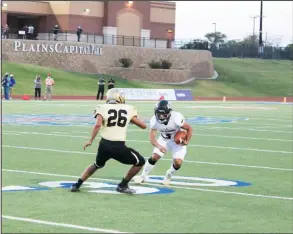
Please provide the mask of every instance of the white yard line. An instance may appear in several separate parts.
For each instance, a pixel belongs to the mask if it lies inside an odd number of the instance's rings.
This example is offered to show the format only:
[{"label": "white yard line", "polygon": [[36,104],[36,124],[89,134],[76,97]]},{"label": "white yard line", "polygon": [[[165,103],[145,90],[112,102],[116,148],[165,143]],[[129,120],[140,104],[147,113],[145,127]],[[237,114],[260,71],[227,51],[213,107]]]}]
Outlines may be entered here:
[{"label": "white yard line", "polygon": [[[215,124],[206,124],[206,125],[214,127],[207,127],[202,125],[204,124],[191,124],[191,125],[196,127],[196,128],[201,130],[210,129],[224,129],[237,130],[246,131],[263,132],[267,132],[282,133],[291,134],[292,136],[293,131],[279,131],[267,129],[249,128],[230,127],[213,126],[213,125]],[[63,126],[53,125],[49,127],[56,127],[61,128],[59,127],[76,128],[85,128],[90,129],[94,126],[92,125],[73,125]],[[16,125],[12,123],[8,123],[5,125],[9,125],[14,126]],[[27,127],[31,127],[33,126],[29,126]],[[131,125],[130,128],[132,127]]]},{"label": "white yard line", "polygon": [[[270,124],[266,123],[252,122],[252,118],[248,117],[248,120],[245,120],[245,122],[241,121],[237,121],[229,123],[230,122],[224,123],[209,123],[205,125],[218,124],[220,124],[225,125],[223,124],[243,125],[247,125],[252,126],[250,127],[256,126],[259,128],[287,128],[292,129],[293,127],[293,125],[291,124]],[[233,117],[231,118],[231,116],[227,117],[222,117],[204,116],[207,118],[218,119],[232,119],[236,117]],[[187,115],[189,116],[184,116],[188,119],[194,118],[200,116],[191,116]],[[4,123],[7,124],[14,125],[14,123]],[[293,120],[287,120],[291,123],[292,123]],[[201,124],[197,124],[195,125],[202,126],[202,124]],[[262,122],[266,121],[264,120],[264,118]],[[75,115],[78,116],[78,114]],[[30,121],[29,118],[28,121]],[[71,123],[74,124],[74,122]],[[73,114],[72,116],[74,116]],[[239,118],[241,118],[240,116]],[[47,119],[46,121],[48,121]]]},{"label": "white yard line", "polygon": [[[229,138],[236,139],[234,138],[243,139],[259,140],[272,141],[280,141],[289,142],[293,142],[293,139],[289,140],[290,139],[285,139],[267,138],[263,138],[249,137],[241,136],[227,135],[223,135],[207,134],[203,134],[195,133],[197,134],[193,134],[193,136],[206,136],[210,137],[210,136],[214,137],[225,138]],[[140,132],[145,134],[145,131],[143,131],[138,129],[134,129],[132,130],[128,130],[128,132]],[[72,133],[83,133],[90,134],[90,132],[84,132],[72,131]]]},{"label": "white yard line", "polygon": [[[217,193],[230,194],[245,196],[258,197],[275,199],[284,200],[293,200],[293,197],[272,196],[268,195],[254,194],[249,193],[237,192],[221,190],[205,189],[190,187],[178,186],[174,186],[172,185],[168,187],[174,188],[178,188],[192,190],[208,192],[213,192]],[[36,172],[28,171],[14,170],[6,169],[2,169],[2,171],[18,173],[23,173],[32,174],[43,175],[60,177],[64,177],[79,178],[78,176],[66,175],[57,174],[49,173]],[[92,180],[111,181],[120,183],[119,182],[121,181],[117,180],[110,179],[88,178]],[[161,184],[149,183],[145,183],[143,184],[154,186],[162,187],[162,185]]]},{"label": "white yard line", "polygon": [[[195,133],[197,134],[193,134],[193,136],[204,136],[211,137],[209,136],[223,138],[241,139],[260,140],[270,141],[293,142],[293,139],[285,139],[269,138],[265,138],[249,137],[233,135],[225,135],[207,134],[203,134]],[[23,132],[13,131],[3,130],[2,134],[3,133],[5,135],[12,135],[35,134],[44,134],[41,132]],[[69,136],[76,137],[70,133],[86,134],[90,134],[90,131],[86,132],[74,131],[69,131],[65,132],[51,132],[46,134],[56,134],[67,135]],[[128,132],[139,132],[145,134],[146,134],[146,131],[145,130],[135,129],[131,129],[133,130],[128,130]]]},{"label": "white yard line", "polygon": [[265,129],[250,128],[246,128],[230,127],[221,127],[217,126],[213,127],[207,127],[199,125],[197,125],[196,128],[205,129],[225,129],[234,130],[249,131],[262,132],[266,132],[283,133],[287,133],[292,135],[293,131],[280,131]]},{"label": "white yard line", "polygon": [[[264,152],[272,153],[289,154],[293,155],[293,152],[289,151],[270,150],[266,149],[248,148],[233,147],[227,146],[222,146],[208,145],[190,144],[187,146],[192,147],[213,148],[220,149],[227,149],[243,151],[247,151]],[[88,138],[88,136],[75,136],[64,134],[65,135],[57,134],[50,134],[34,132],[21,132],[24,134],[35,135],[58,136],[56,137],[79,138]],[[133,140],[127,139],[128,142],[134,142],[145,143],[149,143],[149,141]],[[11,147],[8,145],[6,145],[6,147]]]},{"label": "white yard line", "polygon": [[22,136],[23,134],[16,133],[6,132],[7,133],[2,133],[6,135],[11,135]]},{"label": "white yard line", "polygon": [[[185,163],[191,163],[206,164],[223,166],[227,166],[242,167],[247,168],[266,169],[272,170],[289,171],[293,171],[293,169],[287,168],[278,168],[261,166],[253,165],[246,165],[236,164],[226,163],[210,162],[200,161],[184,160]],[[14,148],[19,149],[34,150],[45,151],[62,153],[75,154],[90,155],[94,155],[97,153],[93,153],[82,151],[69,151],[52,149],[38,148],[31,147],[11,146],[7,145],[3,145],[3,147]],[[171,159],[162,158],[159,160],[167,161],[171,161]]]},{"label": "white yard line", "polygon": [[265,124],[262,123],[252,122],[249,120],[245,122],[243,122],[237,121],[232,123],[232,124],[243,125],[248,125],[255,126],[264,127],[279,128],[288,128],[292,129],[293,125],[291,124],[292,125],[285,124],[287,125],[281,124],[269,124],[265,123]]},{"label": "white yard line", "polygon": [[82,226],[64,223],[60,223],[47,221],[40,220],[27,218],[18,217],[5,215],[2,215],[2,218],[12,220],[14,220],[26,222],[37,224],[50,225],[48,226],[62,227],[74,229],[78,229],[83,230],[96,232],[107,233],[130,233],[128,232],[121,232],[116,230],[106,229],[96,228],[92,227]]},{"label": "white yard line", "polygon": [[[189,111],[188,109],[182,110],[180,108],[176,108],[176,110],[181,112],[191,114],[195,113],[197,117],[198,116],[203,116],[201,115],[213,117],[222,116],[226,116],[227,118],[227,115],[231,117],[243,117],[256,118],[263,119],[265,120],[269,118],[273,118],[276,119],[276,117],[280,117],[278,118],[281,119],[287,118],[292,119],[292,112],[287,112],[283,111],[279,112],[271,111],[273,112],[266,112],[262,111],[261,113],[252,112],[254,113],[249,112],[247,113],[239,113],[239,111],[236,113],[230,110],[228,111],[222,111],[222,112],[217,110],[215,111],[211,110],[205,111],[201,110],[197,110],[196,112],[191,110]],[[153,113],[153,111],[150,111],[150,113]],[[138,110],[138,114],[140,111],[141,110]]]},{"label": "white yard line", "polygon": [[[272,118],[274,119],[260,118],[255,117],[251,116],[253,117],[247,117],[251,120],[260,120],[265,121],[269,120],[267,121],[283,122],[288,122],[292,123],[292,117],[291,115],[291,119],[286,120],[282,119],[278,119]],[[225,116],[213,115],[206,116],[204,117],[211,118],[222,118],[224,119],[231,118],[231,117],[230,113],[229,116]],[[241,116],[237,115],[236,115],[232,117],[237,117],[241,118]],[[196,114],[199,116],[201,115]]]}]

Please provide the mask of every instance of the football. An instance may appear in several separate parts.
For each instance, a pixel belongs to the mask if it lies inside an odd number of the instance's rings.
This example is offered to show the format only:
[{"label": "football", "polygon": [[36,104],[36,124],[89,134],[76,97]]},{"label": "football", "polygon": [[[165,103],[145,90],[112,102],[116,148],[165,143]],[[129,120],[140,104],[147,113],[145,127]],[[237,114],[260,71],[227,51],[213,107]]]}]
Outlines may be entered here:
[{"label": "football", "polygon": [[179,131],[175,134],[174,139],[174,140],[176,144],[180,144],[186,139],[187,135],[185,131]]}]

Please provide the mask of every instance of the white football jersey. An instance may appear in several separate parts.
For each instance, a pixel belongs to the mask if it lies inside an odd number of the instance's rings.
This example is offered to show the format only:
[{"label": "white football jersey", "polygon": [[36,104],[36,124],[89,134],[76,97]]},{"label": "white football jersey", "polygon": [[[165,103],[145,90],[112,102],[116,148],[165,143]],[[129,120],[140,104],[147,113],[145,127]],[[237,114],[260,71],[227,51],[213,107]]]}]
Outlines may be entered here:
[{"label": "white football jersey", "polygon": [[155,115],[151,118],[150,123],[150,128],[153,129],[154,129],[160,132],[163,138],[168,139],[173,139],[176,132],[180,131],[185,121],[185,120],[181,113],[173,111],[172,110],[170,118],[167,125],[159,123],[157,120]]}]

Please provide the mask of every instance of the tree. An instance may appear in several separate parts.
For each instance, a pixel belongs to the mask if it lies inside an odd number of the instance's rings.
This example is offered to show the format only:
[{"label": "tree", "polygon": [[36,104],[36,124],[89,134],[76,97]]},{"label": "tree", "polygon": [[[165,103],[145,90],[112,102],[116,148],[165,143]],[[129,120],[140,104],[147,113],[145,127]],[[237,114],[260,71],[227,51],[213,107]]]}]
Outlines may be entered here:
[{"label": "tree", "polygon": [[208,45],[209,46],[207,41],[198,40],[194,40],[192,41],[187,43],[180,47],[180,49],[186,49],[201,50],[207,50],[209,49]]},{"label": "tree", "polygon": [[221,48],[234,48],[241,45],[242,43],[236,40],[229,40],[225,42],[226,43],[221,44]]},{"label": "tree", "polygon": [[247,45],[252,45],[257,46],[258,44],[258,36],[256,35],[250,35],[246,37],[241,41],[242,44]]},{"label": "tree", "polygon": [[205,36],[211,44],[215,44],[215,45],[224,43],[226,38],[228,37],[224,34],[220,32],[213,32],[211,33],[207,33]]},{"label": "tree", "polygon": [[293,43],[289,44],[285,47],[284,51],[285,49],[286,54],[286,58],[287,58],[291,60],[293,60],[293,44],[291,44]]}]

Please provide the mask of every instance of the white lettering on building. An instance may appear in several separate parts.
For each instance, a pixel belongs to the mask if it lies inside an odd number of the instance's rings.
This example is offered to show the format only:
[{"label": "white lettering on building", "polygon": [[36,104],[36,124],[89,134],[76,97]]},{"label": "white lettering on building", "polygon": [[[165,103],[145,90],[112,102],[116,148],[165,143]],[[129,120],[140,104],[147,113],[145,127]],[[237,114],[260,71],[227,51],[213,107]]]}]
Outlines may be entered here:
[{"label": "white lettering on building", "polygon": [[67,54],[71,54],[75,53],[76,54],[80,54],[95,55],[100,56],[104,53],[102,53],[102,48],[92,44],[88,46],[68,46],[62,43],[47,44],[43,43],[33,44],[28,44],[24,43],[21,41],[14,41],[14,52],[21,52],[42,53],[56,53]]}]

